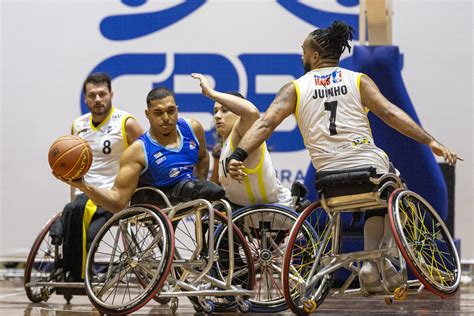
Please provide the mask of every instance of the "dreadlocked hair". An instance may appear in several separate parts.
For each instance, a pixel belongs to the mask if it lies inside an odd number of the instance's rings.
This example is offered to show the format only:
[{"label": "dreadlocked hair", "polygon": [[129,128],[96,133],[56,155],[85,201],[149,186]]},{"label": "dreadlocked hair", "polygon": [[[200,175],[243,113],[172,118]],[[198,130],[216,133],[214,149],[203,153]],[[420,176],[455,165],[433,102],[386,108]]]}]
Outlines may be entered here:
[{"label": "dreadlocked hair", "polygon": [[340,59],[341,54],[345,51],[346,47],[350,53],[351,47],[349,43],[352,39],[354,30],[352,27],[341,21],[335,21],[330,27],[323,29],[319,29],[315,30],[310,34],[313,39],[314,49],[319,52],[322,58]]}]

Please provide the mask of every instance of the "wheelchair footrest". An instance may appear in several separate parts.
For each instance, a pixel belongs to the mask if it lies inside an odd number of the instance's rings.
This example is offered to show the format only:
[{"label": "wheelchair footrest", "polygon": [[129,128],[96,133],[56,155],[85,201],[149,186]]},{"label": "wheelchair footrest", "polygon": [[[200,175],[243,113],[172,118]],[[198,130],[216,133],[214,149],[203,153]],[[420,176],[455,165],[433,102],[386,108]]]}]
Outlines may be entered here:
[{"label": "wheelchair footrest", "polygon": [[[61,295],[87,295],[86,292],[85,287],[79,288],[73,287],[75,288],[67,288],[59,287],[57,288],[56,289],[56,294]],[[83,282],[82,285],[84,286]]]}]

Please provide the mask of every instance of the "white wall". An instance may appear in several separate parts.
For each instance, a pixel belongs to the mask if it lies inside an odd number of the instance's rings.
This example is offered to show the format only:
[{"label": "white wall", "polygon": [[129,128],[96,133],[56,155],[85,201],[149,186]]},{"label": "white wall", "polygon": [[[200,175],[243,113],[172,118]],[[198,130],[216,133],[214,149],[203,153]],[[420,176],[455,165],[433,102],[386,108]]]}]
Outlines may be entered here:
[{"label": "white wall", "polygon": [[394,1],[393,42],[399,46],[404,56],[403,78],[412,102],[424,128],[439,140],[457,152],[465,160],[458,163],[456,167],[455,214],[455,235],[462,240],[462,258],[474,259],[473,233],[474,217],[472,198],[474,194],[473,185],[473,101],[473,30],[472,12],[473,6],[471,0],[455,1],[416,1],[401,0]]},{"label": "white wall", "polygon": [[[159,75],[123,76],[114,81],[115,105],[137,115],[143,126],[147,126],[143,113],[145,95],[153,82],[164,80],[173,69],[173,59],[176,53],[212,53],[221,54],[231,61],[237,72],[241,91],[245,93],[247,89],[245,70],[237,55],[244,53],[300,53],[301,40],[315,27],[290,14],[273,1],[211,1],[189,16],[167,28],[143,37],[127,41],[109,41],[99,33],[99,23],[105,16],[122,13],[151,11],[173,6],[181,1],[149,1],[146,5],[136,8],[125,7],[119,0],[85,1],[53,1],[2,1],[1,32],[1,65],[0,84],[1,106],[0,145],[1,210],[0,257],[25,256],[41,226],[55,212],[61,210],[68,198],[68,188],[51,176],[47,160],[47,150],[51,142],[60,135],[68,133],[72,120],[80,114],[79,95],[83,79],[98,63],[114,55],[126,53],[167,53],[167,68]],[[473,212],[471,200],[473,194],[472,171],[472,3],[468,0],[446,0],[432,1],[410,0],[394,0],[393,38],[403,54],[405,63],[403,76],[407,89],[424,127],[443,142],[458,151],[466,159],[456,168],[456,235],[462,239],[462,258],[474,258],[474,245],[470,243],[472,236]],[[277,169],[287,168],[294,172],[306,169],[309,159],[303,150],[296,153],[273,153]],[[358,8],[342,8],[335,0],[319,1],[303,1],[309,5],[335,12],[358,13]],[[175,85],[183,91],[198,90],[193,84],[185,81]],[[210,129],[210,116],[200,114],[206,127]],[[276,77],[273,84],[265,89],[277,89],[281,84]],[[289,156],[297,162],[288,166]]]}]

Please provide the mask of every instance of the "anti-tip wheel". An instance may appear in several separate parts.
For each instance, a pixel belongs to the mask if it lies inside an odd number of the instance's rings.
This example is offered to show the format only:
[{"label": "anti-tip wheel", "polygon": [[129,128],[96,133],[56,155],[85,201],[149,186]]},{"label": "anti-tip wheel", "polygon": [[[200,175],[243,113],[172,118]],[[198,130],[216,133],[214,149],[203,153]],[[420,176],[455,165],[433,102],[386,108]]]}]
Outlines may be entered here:
[{"label": "anti-tip wheel", "polygon": [[317,307],[317,305],[315,301],[313,300],[307,300],[304,304],[303,308],[304,312],[308,313],[312,313],[312,312],[316,311]]},{"label": "anti-tip wheel", "polygon": [[252,304],[250,301],[251,300],[243,300],[241,304],[238,305],[240,312],[245,313],[249,312],[251,310]]}]

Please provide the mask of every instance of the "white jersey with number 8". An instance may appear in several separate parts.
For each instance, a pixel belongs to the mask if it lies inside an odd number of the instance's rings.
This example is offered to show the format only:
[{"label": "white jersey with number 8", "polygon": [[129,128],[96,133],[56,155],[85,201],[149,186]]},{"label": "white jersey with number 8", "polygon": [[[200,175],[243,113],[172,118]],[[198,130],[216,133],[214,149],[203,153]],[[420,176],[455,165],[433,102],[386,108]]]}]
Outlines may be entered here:
[{"label": "white jersey with number 8", "polygon": [[[126,112],[112,107],[108,116],[101,124],[95,127],[92,123],[92,118],[90,113],[84,114],[75,120],[72,127],[72,134],[79,136],[90,144],[93,154],[93,161],[90,169],[84,177],[85,181],[100,188],[112,189],[119,167],[120,157],[122,153],[128,146],[127,136],[125,130],[125,126],[126,120],[132,116]],[[81,191],[76,190],[76,195]]]}]

